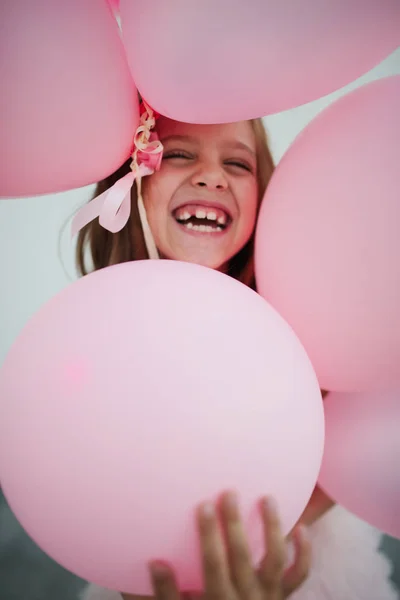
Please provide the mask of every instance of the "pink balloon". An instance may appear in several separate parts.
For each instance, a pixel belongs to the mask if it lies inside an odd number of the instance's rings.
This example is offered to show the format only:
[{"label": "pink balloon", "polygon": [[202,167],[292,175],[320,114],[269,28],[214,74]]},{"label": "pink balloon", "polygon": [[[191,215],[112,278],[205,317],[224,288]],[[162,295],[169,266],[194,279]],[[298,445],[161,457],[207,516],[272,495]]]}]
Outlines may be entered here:
[{"label": "pink balloon", "polygon": [[260,496],[272,492],[279,503],[285,532],[290,529],[303,511],[316,482],[323,453],[323,408],[316,376],[299,341],[281,317],[258,295],[232,278],[202,267],[171,261],[147,261],[122,264],[98,271],[72,284],[45,305],[30,321],[10,350],[0,373],[0,477],[5,494],[15,514],[32,538],[59,563],[86,579],[111,588],[142,594],[151,593],[146,561],[153,558],[168,559],[177,570],[182,589],[201,589],[201,578],[194,510],[199,501],[216,498],[225,488],[236,488],[241,496],[244,517],[255,559],[262,553],[262,530],[257,507]]},{"label": "pink balloon", "polygon": [[256,240],[256,272],[259,291],[292,326],[307,350],[323,388],[338,391],[361,391],[400,386],[400,335],[399,318],[400,296],[400,196],[400,121],[398,117],[400,102],[400,75],[372,82],[341,98],[321,113],[297,138],[279,165],[266,192],[261,211]]},{"label": "pink balloon", "polygon": [[396,0],[282,0],[203,0],[199,2],[184,0],[164,0],[160,2],[121,0],[120,5],[124,41],[134,79],[142,95],[157,111],[173,119],[197,123],[229,122],[257,117],[291,108],[323,96],[349,83],[372,68],[398,47],[400,26],[400,3]]},{"label": "pink balloon", "polygon": [[115,13],[115,14],[119,14],[119,10],[120,0],[108,0],[109,3],[111,7]]},{"label": "pink balloon", "polygon": [[118,26],[106,0],[70,0],[63,2],[48,0],[10,0],[2,4],[0,26],[0,78],[2,89],[0,97],[0,153],[2,157],[0,165],[0,196],[9,197],[43,194],[74,188],[98,181],[117,169],[128,157],[131,151],[133,136],[138,123],[138,108],[137,93],[132,80],[120,36]]},{"label": "pink balloon", "polygon": [[400,393],[396,391],[382,393],[371,393],[357,394],[335,393],[328,395],[325,401],[326,432],[324,456],[319,479],[319,483],[329,496],[364,520],[388,534],[400,538]]}]

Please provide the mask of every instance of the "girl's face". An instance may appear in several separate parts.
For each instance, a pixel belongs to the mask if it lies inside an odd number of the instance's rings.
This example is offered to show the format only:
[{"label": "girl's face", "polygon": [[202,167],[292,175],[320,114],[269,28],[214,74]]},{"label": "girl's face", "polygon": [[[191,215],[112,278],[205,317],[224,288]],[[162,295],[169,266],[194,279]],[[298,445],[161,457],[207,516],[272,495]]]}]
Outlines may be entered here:
[{"label": "girl's face", "polygon": [[157,133],[165,148],[161,170],[144,179],[144,200],[150,227],[160,254],[165,258],[195,263],[215,269],[222,269],[227,262],[243,248],[251,236],[255,225],[258,200],[256,142],[251,124],[246,121],[237,123],[216,125],[196,125],[177,122],[161,117],[157,122]]}]

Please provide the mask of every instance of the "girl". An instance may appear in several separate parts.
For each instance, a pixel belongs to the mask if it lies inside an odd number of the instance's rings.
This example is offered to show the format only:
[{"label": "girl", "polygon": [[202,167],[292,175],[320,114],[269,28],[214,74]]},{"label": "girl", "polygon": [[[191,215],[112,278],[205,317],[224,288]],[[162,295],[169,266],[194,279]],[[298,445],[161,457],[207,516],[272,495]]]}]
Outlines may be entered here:
[{"label": "girl", "polygon": [[[183,124],[160,116],[157,121],[157,133],[163,149],[162,163],[159,169],[143,180],[143,199],[140,185],[131,192],[131,214],[124,228],[113,234],[90,216],[79,232],[77,248],[77,265],[81,274],[122,262],[154,257],[154,253],[162,258],[192,262],[221,271],[255,289],[253,258],[254,233],[260,203],[274,168],[262,121],[257,120],[226,124],[204,125]],[[359,536],[357,544],[351,547],[352,554],[340,563],[343,554],[338,533],[337,555],[329,556],[330,541],[322,526],[312,524],[325,514],[334,504],[317,486],[300,522],[310,527],[315,549],[324,554],[324,564],[318,564],[302,587],[296,591],[306,578],[309,564],[309,545],[300,526],[293,531],[294,560],[290,569],[285,571],[285,544],[280,532],[278,516],[269,501],[262,511],[268,553],[256,573],[251,567],[234,494],[224,494],[218,507],[207,505],[199,508],[198,527],[204,561],[205,598],[251,600],[255,599],[280,600],[294,592],[293,599],[376,600],[395,600],[396,596],[388,581],[388,565],[378,553],[379,533],[337,507],[320,522],[335,526],[344,523],[344,534]],[[164,564],[156,563],[151,568],[154,593],[161,600],[178,600],[179,596],[171,569]],[[103,193],[128,174],[133,165],[127,162],[117,172],[98,184],[96,194]],[[84,596],[85,600],[118,600],[119,594],[89,586]],[[154,124],[145,104],[141,130],[142,140],[151,140],[149,129]],[[363,571],[357,573],[351,562],[357,557]],[[138,165],[138,151],[134,155],[134,171]],[[225,535],[220,537],[218,520]],[[87,266],[88,252],[92,265]],[[341,587],[340,578],[347,582]],[[146,151],[145,143],[140,149]]]}]

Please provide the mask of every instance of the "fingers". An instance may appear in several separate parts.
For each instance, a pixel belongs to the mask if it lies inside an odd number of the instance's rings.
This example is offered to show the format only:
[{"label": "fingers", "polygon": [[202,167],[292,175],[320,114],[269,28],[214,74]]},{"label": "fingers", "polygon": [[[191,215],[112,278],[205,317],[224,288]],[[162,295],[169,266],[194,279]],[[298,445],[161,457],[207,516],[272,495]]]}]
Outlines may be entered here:
[{"label": "fingers", "polygon": [[[240,517],[236,496],[229,492],[222,497],[218,512],[212,503],[206,503],[200,506],[197,520],[200,540],[205,591],[207,598],[214,600],[225,600],[232,596],[232,591],[235,586],[241,597],[250,598],[258,583],[252,564],[245,533]],[[180,597],[172,571],[163,563],[156,562],[151,565],[151,572],[154,592],[157,600],[179,600]]]},{"label": "fingers", "polygon": [[150,572],[152,581],[152,585],[156,600],[180,600],[181,597],[177,587],[176,580],[173,571],[164,563],[156,561],[150,564]]},{"label": "fingers", "polygon": [[219,526],[216,511],[214,505],[208,502],[200,506],[198,513],[198,526],[202,555],[202,561],[205,590],[208,598],[218,599],[226,599],[229,588],[229,572],[224,543]]},{"label": "fingers", "polygon": [[295,552],[295,557],[294,562],[285,573],[283,579],[283,587],[284,597],[287,597],[294,591],[304,583],[308,576],[311,562],[311,545],[307,538],[307,532],[305,526],[300,525],[295,528],[292,534],[291,538],[294,544]]},{"label": "fingers", "polygon": [[266,554],[260,564],[258,575],[261,583],[264,589],[269,592],[274,592],[281,588],[282,579],[284,572],[286,560],[286,543],[281,528],[279,517],[273,500],[271,498],[262,500],[262,514]]},{"label": "fingers", "polygon": [[[304,526],[297,526],[292,535],[295,550],[295,561],[285,572],[286,558],[286,542],[281,530],[280,520],[272,499],[265,499],[262,504],[262,514],[266,552],[257,572],[253,569],[251,557],[235,494],[229,493],[222,497],[218,512],[212,503],[206,503],[200,506],[197,517],[198,529],[200,540],[205,593],[208,600],[224,600],[235,597],[248,599],[259,598],[263,591],[271,598],[278,594],[280,599],[282,592],[285,598],[301,585],[307,577],[310,565],[311,548],[306,536]],[[150,566],[153,588],[156,600],[181,600],[173,572],[165,563],[155,562]]]},{"label": "fingers", "polygon": [[257,583],[256,575],[255,574],[244,528],[240,516],[237,499],[235,493],[229,492],[222,497],[220,505],[220,511],[221,521],[224,533],[228,559],[230,570],[230,578],[234,586],[241,596],[245,598],[249,598]]}]

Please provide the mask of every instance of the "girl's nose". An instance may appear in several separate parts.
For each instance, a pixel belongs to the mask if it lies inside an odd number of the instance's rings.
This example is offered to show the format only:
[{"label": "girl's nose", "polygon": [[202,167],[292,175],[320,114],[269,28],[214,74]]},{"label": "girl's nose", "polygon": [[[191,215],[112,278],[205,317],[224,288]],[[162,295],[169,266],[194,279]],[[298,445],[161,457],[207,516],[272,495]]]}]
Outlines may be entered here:
[{"label": "girl's nose", "polygon": [[200,169],[193,175],[192,180],[192,184],[197,187],[203,187],[209,189],[210,191],[217,190],[226,190],[228,186],[225,174],[220,167],[207,166]]}]

